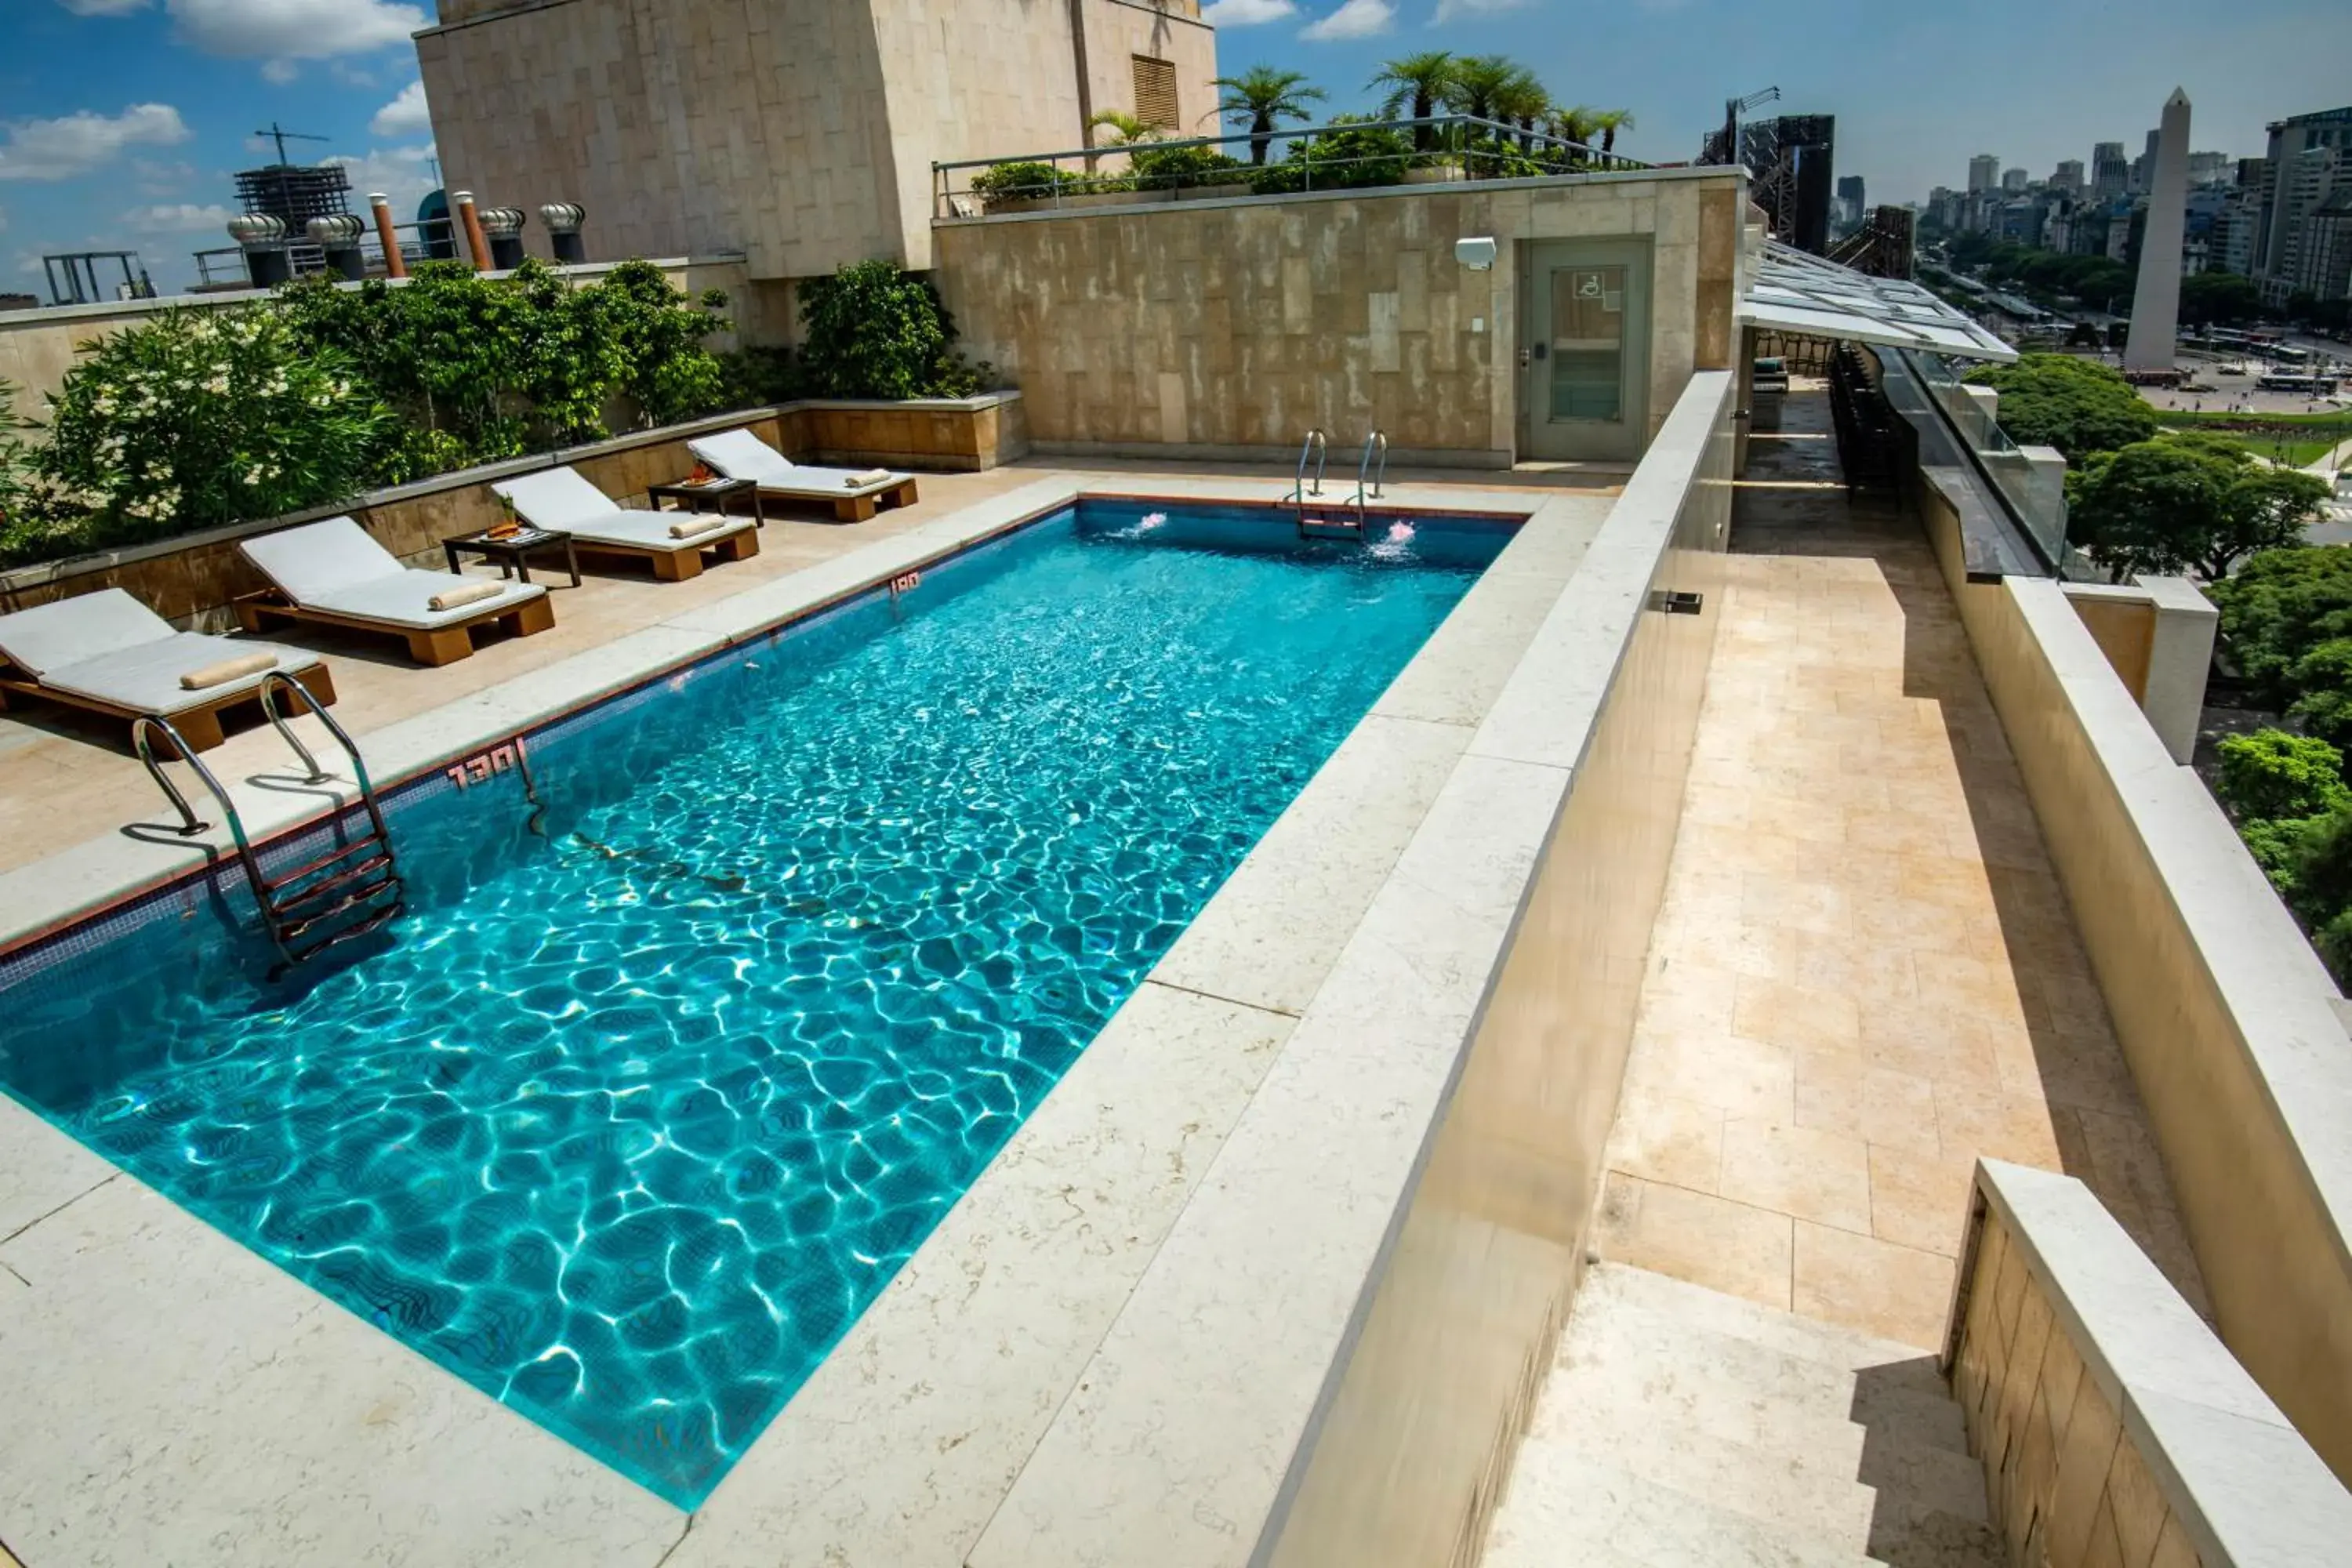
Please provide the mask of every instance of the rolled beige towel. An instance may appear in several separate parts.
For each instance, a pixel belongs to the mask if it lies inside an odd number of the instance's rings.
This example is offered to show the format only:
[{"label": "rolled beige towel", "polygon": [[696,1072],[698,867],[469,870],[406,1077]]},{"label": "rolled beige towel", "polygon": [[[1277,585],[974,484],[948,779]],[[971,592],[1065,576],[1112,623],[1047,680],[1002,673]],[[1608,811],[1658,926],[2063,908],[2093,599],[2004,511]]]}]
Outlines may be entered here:
[{"label": "rolled beige towel", "polygon": [[888,481],[896,477],[890,470],[874,468],[851,474],[845,479],[845,487],[855,489]]},{"label": "rolled beige towel", "polygon": [[698,537],[727,527],[730,520],[722,515],[708,514],[697,514],[669,525],[668,531],[672,538],[682,540]]},{"label": "rolled beige towel", "polygon": [[182,689],[189,690],[201,690],[268,670],[277,665],[278,659],[274,653],[257,652],[228,658],[182,674],[179,679]]},{"label": "rolled beige towel", "polygon": [[431,611],[441,612],[497,597],[505,591],[502,584],[485,581],[477,581],[436,593],[428,598],[427,606]]}]

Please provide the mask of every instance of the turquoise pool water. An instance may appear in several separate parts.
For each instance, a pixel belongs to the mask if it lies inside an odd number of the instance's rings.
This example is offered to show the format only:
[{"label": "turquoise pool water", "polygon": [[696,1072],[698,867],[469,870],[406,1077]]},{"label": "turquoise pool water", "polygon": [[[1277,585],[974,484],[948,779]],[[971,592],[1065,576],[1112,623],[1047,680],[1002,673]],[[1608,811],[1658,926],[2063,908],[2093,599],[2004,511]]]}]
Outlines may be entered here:
[{"label": "turquoise pool water", "polygon": [[235,923],[250,906],[236,883],[188,918],[127,925],[30,963],[0,964],[0,1079],[17,1098],[236,1238],[455,1373],[682,1507],[697,1503],[791,1397],[1451,607],[1507,535],[1500,528],[1424,523],[1406,543],[1302,545],[1266,515],[1091,503],[934,570],[900,599],[877,595],[532,738],[539,812],[510,773],[463,793],[436,776],[396,795],[391,823],[415,891],[408,914],[341,970],[274,989]]}]

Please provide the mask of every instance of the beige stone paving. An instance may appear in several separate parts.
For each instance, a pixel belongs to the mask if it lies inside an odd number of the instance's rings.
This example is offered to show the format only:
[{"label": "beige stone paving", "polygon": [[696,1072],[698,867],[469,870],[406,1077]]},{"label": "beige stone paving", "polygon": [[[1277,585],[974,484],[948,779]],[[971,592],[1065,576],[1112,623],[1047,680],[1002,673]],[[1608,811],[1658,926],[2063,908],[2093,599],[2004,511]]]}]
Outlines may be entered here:
[{"label": "beige stone paving", "polygon": [[1858,514],[1834,487],[1834,449],[1799,395],[1783,432],[1757,436],[1749,473],[1774,482],[1739,496],[1722,616],[1664,906],[1655,932],[1602,1203],[1601,1249],[1610,1258],[1915,1345],[1939,1342],[1974,1160],[1980,1154],[2065,1171],[2084,1180],[2194,1302],[2203,1298],[2166,1177],[2002,733],[1932,557],[1907,519]]},{"label": "beige stone paving", "polygon": [[[1156,486],[1213,484],[1236,494],[1275,495],[1292,477],[1263,465],[1030,461],[983,473],[921,475],[919,502],[854,526],[771,518],[757,558],[717,566],[685,583],[656,583],[643,573],[584,571],[582,588],[534,565],[534,580],[548,584],[558,616],[553,629],[524,638],[481,637],[472,656],[438,669],[409,663],[397,641],[311,626],[271,632],[272,638],[325,653],[340,695],[333,711],[363,747],[370,732],[604,644],[682,612],[766,583],[1039,480],[1061,477],[1151,493]],[[0,713],[0,871],[12,869],[131,822],[165,822],[170,813],[128,748],[126,725],[50,705],[35,703]],[[1410,483],[1440,492],[1517,489],[1611,495],[1619,476],[1600,472],[1546,474],[1452,469],[1394,472],[1391,486]],[[288,756],[282,744],[248,708],[225,744],[204,756],[225,784],[283,767]],[[317,748],[331,744],[308,720],[298,721]],[[491,575],[497,568],[469,562],[469,574]],[[1345,495],[1350,489],[1334,478],[1326,494]]]}]

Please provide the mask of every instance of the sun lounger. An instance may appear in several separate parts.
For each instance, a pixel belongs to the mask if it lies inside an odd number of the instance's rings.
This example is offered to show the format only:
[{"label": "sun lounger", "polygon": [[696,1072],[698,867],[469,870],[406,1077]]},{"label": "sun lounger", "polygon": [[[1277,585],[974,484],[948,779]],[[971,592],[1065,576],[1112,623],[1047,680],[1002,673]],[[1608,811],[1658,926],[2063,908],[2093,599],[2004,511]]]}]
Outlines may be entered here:
[{"label": "sun lounger", "polygon": [[702,552],[710,550],[725,562],[747,559],[759,552],[756,522],[718,514],[690,514],[621,508],[573,468],[563,467],[492,483],[491,489],[509,500],[522,521],[541,529],[570,534],[579,552],[620,556],[648,562],[656,578],[672,581],[693,577],[703,570]]},{"label": "sun lounger", "polygon": [[[347,515],[251,539],[240,543],[241,552],[270,580],[272,589],[235,601],[240,622],[248,630],[260,630],[268,619],[312,623],[400,636],[417,662],[436,667],[470,655],[472,627],[502,622],[514,636],[530,635],[554,625],[553,606],[540,585],[500,583],[442,572],[408,569]],[[478,596],[482,586],[495,586],[493,595]]]},{"label": "sun lounger", "polygon": [[910,476],[879,469],[857,470],[796,464],[780,454],[747,428],[690,439],[687,446],[698,460],[725,478],[751,480],[767,498],[830,503],[837,521],[847,522],[871,520],[877,509],[910,505],[918,500],[916,480]]},{"label": "sun lounger", "polygon": [[[223,742],[221,710],[257,699],[260,683],[273,670],[296,675],[322,705],[336,700],[331,673],[315,653],[270,643],[177,631],[151,608],[121,588],[109,588],[0,616],[0,708],[7,707],[10,695],[36,697],[127,720],[153,715],[168,720],[194,751],[208,749]],[[285,711],[308,710],[299,695],[288,693]]]}]

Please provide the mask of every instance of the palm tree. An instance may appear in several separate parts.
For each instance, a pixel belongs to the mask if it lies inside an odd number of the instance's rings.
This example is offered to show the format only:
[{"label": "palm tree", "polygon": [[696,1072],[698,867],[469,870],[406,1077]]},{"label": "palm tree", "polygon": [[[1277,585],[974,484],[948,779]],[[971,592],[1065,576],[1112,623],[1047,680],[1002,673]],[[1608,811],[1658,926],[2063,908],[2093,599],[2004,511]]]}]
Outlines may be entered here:
[{"label": "palm tree", "polygon": [[1371,89],[1389,89],[1381,107],[1381,118],[1395,120],[1409,104],[1412,120],[1418,121],[1413,133],[1416,152],[1427,152],[1433,143],[1433,129],[1426,123],[1451,90],[1457,61],[1449,51],[1434,50],[1416,53],[1386,62],[1369,85]]},{"label": "palm tree", "polygon": [[1620,130],[1633,127],[1635,123],[1634,116],[1628,110],[1617,109],[1591,112],[1589,122],[1601,136],[1601,150],[1604,155],[1613,155],[1613,146],[1616,134]]},{"label": "palm tree", "polygon": [[1106,150],[1117,150],[1163,139],[1164,133],[1160,127],[1145,122],[1128,111],[1112,109],[1097,111],[1087,121],[1088,130],[1108,129],[1112,135],[1097,141],[1093,143]]},{"label": "palm tree", "polygon": [[1499,98],[1511,92],[1529,72],[1505,56],[1490,55],[1458,59],[1445,100],[1449,107],[1474,119],[1496,120]]},{"label": "palm tree", "polygon": [[1551,113],[1554,106],[1548,91],[1532,73],[1521,68],[1501,85],[1492,100],[1493,119],[1519,127],[1521,152],[1532,153],[1534,135],[1539,122]]},{"label": "palm tree", "polygon": [[1306,104],[1327,98],[1322,89],[1307,85],[1304,73],[1279,70],[1264,65],[1253,67],[1238,78],[1214,78],[1213,85],[1227,90],[1213,114],[1226,119],[1247,119],[1254,165],[1264,165],[1272,135],[1284,119],[1306,121],[1311,117]]},{"label": "palm tree", "polygon": [[1585,105],[1556,106],[1549,116],[1547,128],[1549,134],[1561,140],[1580,145],[1589,145],[1594,136],[1597,111]]}]

